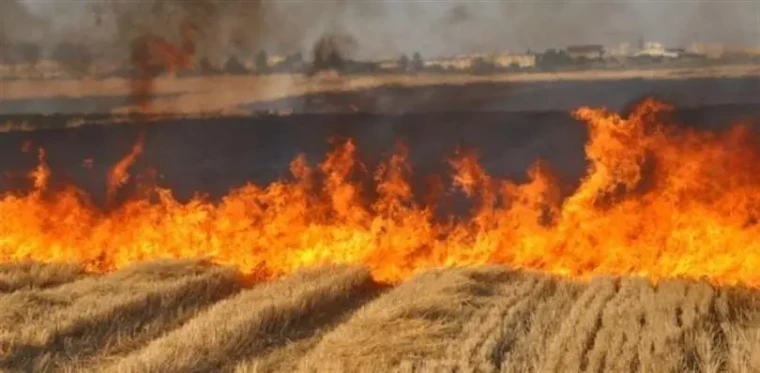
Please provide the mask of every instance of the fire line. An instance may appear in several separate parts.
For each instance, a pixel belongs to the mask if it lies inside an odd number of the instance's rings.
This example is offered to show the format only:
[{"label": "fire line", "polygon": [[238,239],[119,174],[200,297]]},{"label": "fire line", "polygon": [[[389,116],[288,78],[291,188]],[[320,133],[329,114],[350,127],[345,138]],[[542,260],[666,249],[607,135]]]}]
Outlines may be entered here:
[{"label": "fire line", "polygon": [[474,153],[458,153],[450,159],[454,186],[470,197],[474,207],[469,216],[441,220],[434,215],[434,197],[419,205],[407,180],[412,172],[403,146],[374,171],[374,199],[369,200],[364,186],[349,177],[359,168],[354,141],[339,144],[314,168],[300,156],[291,163],[292,177],[263,186],[250,184],[233,190],[217,203],[198,197],[184,203],[173,198],[171,190],[154,187],[155,199],[137,196],[107,211],[95,207],[84,192],[73,186],[51,190],[44,151],[39,152],[40,166],[32,173],[34,189],[26,193],[8,193],[0,198],[0,261],[31,259],[46,262],[83,262],[91,272],[111,271],[139,261],[163,258],[206,258],[214,263],[235,266],[252,279],[263,280],[285,275],[301,267],[325,263],[365,264],[379,281],[396,282],[431,267],[499,264],[585,279],[600,274],[645,276],[654,280],[673,277],[706,278],[716,284],[760,285],[760,147],[753,131],[740,124],[720,133],[681,128],[661,119],[672,108],[653,99],[643,100],[626,118],[604,109],[582,107],[572,113],[588,127],[589,137],[585,150],[589,166],[576,191],[562,199],[555,176],[540,162],[528,170],[529,180],[524,183],[496,179],[485,172]]}]

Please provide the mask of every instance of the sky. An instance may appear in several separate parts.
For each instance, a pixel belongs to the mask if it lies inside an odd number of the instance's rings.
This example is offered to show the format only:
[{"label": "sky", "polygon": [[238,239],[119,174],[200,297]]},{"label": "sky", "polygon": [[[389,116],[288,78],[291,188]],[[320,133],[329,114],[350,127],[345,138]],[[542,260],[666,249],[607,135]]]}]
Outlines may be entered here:
[{"label": "sky", "polygon": [[[372,58],[419,52],[424,56],[440,56],[460,53],[539,50],[571,44],[596,43],[611,46],[623,42],[635,43],[640,39],[662,42],[670,46],[686,46],[692,42],[716,42],[760,47],[760,0],[638,0],[634,1],[562,0],[355,0],[28,0],[2,0],[3,36],[8,39],[24,39],[51,46],[64,41],[75,41],[121,48],[138,34],[148,32],[176,36],[182,19],[191,19],[201,25],[201,52],[207,54],[233,55],[262,48],[275,53],[308,52],[318,38],[326,34],[346,34],[356,39],[358,47],[352,52],[356,58]],[[14,10],[13,1],[19,2]]]}]

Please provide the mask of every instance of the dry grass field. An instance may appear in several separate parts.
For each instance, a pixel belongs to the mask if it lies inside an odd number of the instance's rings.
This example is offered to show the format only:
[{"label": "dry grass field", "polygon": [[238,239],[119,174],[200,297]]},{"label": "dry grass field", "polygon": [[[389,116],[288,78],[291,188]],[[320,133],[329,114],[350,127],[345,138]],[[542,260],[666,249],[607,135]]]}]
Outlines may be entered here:
[{"label": "dry grass field", "polygon": [[85,275],[79,267],[67,265],[7,264],[0,267],[0,370],[7,372],[499,372],[760,372],[760,292],[744,288],[716,288],[706,283],[675,279],[664,281],[655,286],[640,278],[597,278],[587,283],[498,267],[463,268],[429,271],[395,286],[377,285],[366,269],[354,267],[325,267],[302,271],[285,278],[255,285],[243,285],[235,271],[194,261],[144,263],[108,275]]}]

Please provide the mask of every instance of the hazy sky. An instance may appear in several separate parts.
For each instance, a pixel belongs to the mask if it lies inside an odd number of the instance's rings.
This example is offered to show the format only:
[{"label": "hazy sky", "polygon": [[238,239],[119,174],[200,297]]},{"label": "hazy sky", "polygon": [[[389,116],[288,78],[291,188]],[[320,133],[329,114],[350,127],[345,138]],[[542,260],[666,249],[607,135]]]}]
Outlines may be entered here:
[{"label": "hazy sky", "polygon": [[[675,46],[702,41],[760,46],[760,0],[639,0],[633,1],[553,0],[490,1],[462,0],[194,0],[19,0],[42,26],[26,27],[11,19],[20,17],[4,14],[4,34],[11,38],[26,38],[53,44],[69,39],[106,42],[118,48],[129,35],[147,31],[172,34],[182,18],[192,18],[202,25],[206,53],[234,53],[239,49],[255,49],[260,46],[275,52],[287,53],[296,49],[307,51],[320,36],[330,32],[348,33],[359,42],[356,57],[391,55],[418,51],[427,56],[479,51],[542,49],[574,43],[598,43],[610,45],[622,42],[635,42],[641,37]],[[100,24],[96,23],[94,8],[100,9]],[[7,5],[13,0],[0,0]]]}]

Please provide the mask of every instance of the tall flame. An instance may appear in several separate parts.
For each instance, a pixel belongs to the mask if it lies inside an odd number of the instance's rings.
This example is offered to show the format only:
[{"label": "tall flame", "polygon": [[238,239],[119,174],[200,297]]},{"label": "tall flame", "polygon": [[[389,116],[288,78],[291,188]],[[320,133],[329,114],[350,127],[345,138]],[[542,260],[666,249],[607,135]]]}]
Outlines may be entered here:
[{"label": "tall flame", "polygon": [[[217,263],[236,266],[256,280],[284,275],[302,266],[326,262],[366,264],[379,281],[401,281],[420,269],[438,266],[501,264],[582,278],[598,274],[635,274],[657,279],[676,276],[705,277],[718,284],[760,285],[760,146],[747,126],[738,125],[721,134],[676,127],[663,120],[670,107],[651,99],[643,101],[627,118],[603,109],[579,108],[573,114],[588,125],[590,137],[585,149],[590,167],[575,191],[563,199],[556,179],[546,165],[539,162],[528,171],[529,180],[523,184],[492,177],[480,166],[474,153],[459,151],[450,162],[454,174],[453,185],[471,198],[474,209],[468,217],[439,217],[432,202],[419,203],[408,181],[411,169],[403,146],[374,172],[374,190],[368,190],[352,176],[360,169],[352,140],[339,145],[314,169],[300,156],[291,163],[292,180],[275,182],[263,187],[251,184],[232,191],[216,204],[198,197],[184,204],[174,199],[170,190],[157,188],[157,201],[137,197],[105,212],[93,206],[82,192],[72,188],[41,193],[7,194],[0,200],[0,261],[31,259],[46,261],[81,261],[92,271],[109,271],[144,259],[205,257]],[[41,166],[35,174],[35,190],[43,189],[48,174],[41,151]]]},{"label": "tall flame", "polygon": [[143,151],[145,139],[145,134],[142,130],[138,135],[138,137],[130,152],[116,163],[109,171],[107,183],[107,201],[110,205],[114,202],[116,194],[122,186],[123,186],[128,182],[130,177],[129,173],[129,169],[136,161]]},{"label": "tall flame", "polygon": [[49,179],[51,175],[51,171],[49,167],[46,162],[46,153],[44,149],[40,148],[38,150],[38,165],[29,175],[33,182],[34,190],[38,192],[42,191],[46,187],[49,182]]},{"label": "tall flame", "polygon": [[[193,65],[192,57],[196,50],[194,34],[197,30],[191,22],[186,21],[181,26],[182,42],[180,49],[159,36],[143,36],[133,41],[131,48],[132,63],[136,73],[130,81],[131,95],[137,105],[137,113],[144,115],[153,115],[152,100],[157,69],[161,70],[166,69],[170,74],[174,74],[180,69],[191,69]],[[118,192],[129,180],[129,169],[142,153],[145,140],[145,131],[140,131],[131,151],[114,166],[110,171],[107,182],[107,201],[109,205],[113,203]],[[138,122],[145,124],[144,117],[137,117]]]}]

